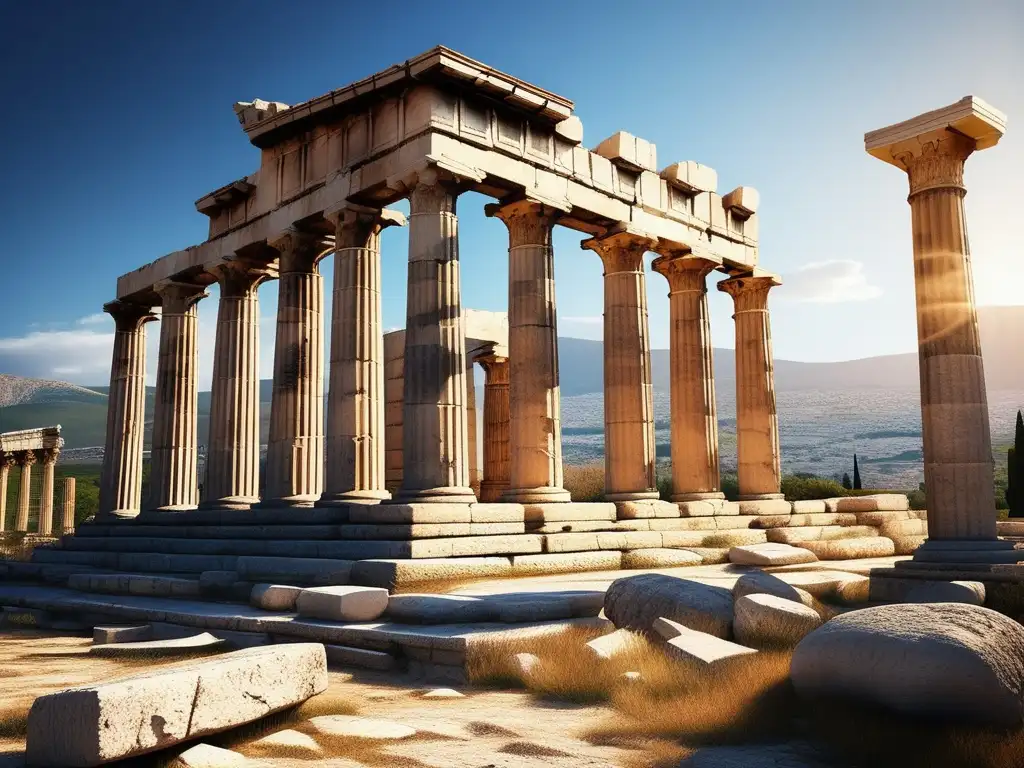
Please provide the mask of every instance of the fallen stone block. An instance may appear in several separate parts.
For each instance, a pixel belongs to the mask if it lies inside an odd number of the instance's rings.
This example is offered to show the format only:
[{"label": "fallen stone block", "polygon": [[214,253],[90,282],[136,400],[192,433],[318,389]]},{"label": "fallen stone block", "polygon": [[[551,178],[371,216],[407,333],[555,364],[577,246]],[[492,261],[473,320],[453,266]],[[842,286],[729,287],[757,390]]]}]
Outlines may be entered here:
[{"label": "fallen stone block", "polygon": [[289,612],[294,612],[298,597],[302,590],[298,587],[286,585],[262,584],[254,584],[250,593],[250,606],[268,611]]},{"label": "fallen stone block", "polygon": [[525,653],[518,653],[513,656],[513,666],[521,679],[526,680],[536,672],[540,664],[540,658],[534,654]]},{"label": "fallen stone block", "polygon": [[984,583],[973,581],[923,581],[908,591],[904,602],[913,603],[962,603],[979,606],[984,604],[986,596],[986,589]]},{"label": "fallen stone block", "polygon": [[664,617],[694,629],[725,638],[730,637],[733,609],[731,593],[724,588],[662,574],[644,574],[617,579],[606,591],[604,609],[606,617],[621,629],[630,629],[652,636],[654,620]]},{"label": "fallen stone block", "polygon": [[296,643],[232,652],[218,658],[126,678],[113,682],[70,689],[36,698],[28,717],[26,757],[29,764],[45,768],[60,766],[89,767],[166,748],[177,743],[226,730],[298,704],[326,689],[328,682],[325,652],[321,644]]},{"label": "fallen stone block", "polygon": [[296,607],[300,616],[336,621],[356,622],[375,620],[383,614],[388,604],[388,591],[382,588],[350,586],[331,586],[303,589],[297,600]]},{"label": "fallen stone block", "polygon": [[641,569],[696,566],[705,562],[702,556],[689,550],[681,549],[652,548],[648,549],[633,550],[622,553],[622,569]]},{"label": "fallen stone block", "polygon": [[743,644],[761,647],[793,647],[805,636],[822,625],[822,619],[814,609],[788,599],[768,594],[749,594],[735,601],[733,627],[736,638]]},{"label": "fallen stone block", "polygon": [[375,740],[400,740],[416,735],[416,728],[386,720],[365,717],[342,715],[327,715],[310,718],[306,724],[315,734],[326,737]]},{"label": "fallen stone block", "polygon": [[817,561],[817,557],[808,550],[781,543],[765,543],[732,547],[729,552],[729,558],[732,563],[744,565],[767,566],[778,566],[811,562]]},{"label": "fallen stone block", "polygon": [[678,633],[666,641],[664,646],[669,655],[679,660],[706,665],[728,658],[756,653],[754,649],[730,642],[719,637],[678,625]]},{"label": "fallen stone block", "polygon": [[388,653],[366,649],[330,644],[325,644],[327,660],[330,665],[347,666],[384,671],[393,669],[397,663],[395,657]]},{"label": "fallen stone block", "polygon": [[244,756],[236,752],[211,745],[201,743],[190,748],[176,757],[170,764],[168,768],[252,768],[255,764]]},{"label": "fallen stone block", "polygon": [[606,660],[640,647],[642,644],[639,636],[627,630],[617,630],[609,634],[598,637],[586,643],[587,647],[592,651],[595,658],[602,660]]},{"label": "fallen stone block", "polygon": [[164,657],[217,652],[223,650],[227,642],[211,634],[207,632],[184,638],[135,642],[120,642],[95,645],[90,648],[90,654],[95,656],[135,658]]},{"label": "fallen stone block", "polygon": [[735,602],[747,595],[760,594],[772,595],[810,607],[815,606],[815,598],[805,590],[788,583],[777,576],[761,571],[753,571],[740,577],[733,586],[732,594]]},{"label": "fallen stone block", "polygon": [[323,750],[313,737],[292,729],[287,729],[269,735],[252,742],[246,746],[259,756],[301,759],[314,759],[323,755]]},{"label": "fallen stone block", "polygon": [[149,624],[133,626],[96,626],[93,630],[93,644],[98,645],[116,643],[132,643],[150,640],[152,636],[152,628]]},{"label": "fallen stone block", "polygon": [[838,615],[800,641],[792,657],[791,678],[797,693],[807,700],[846,698],[913,716],[1010,728],[1018,727],[1024,719],[1024,626],[1005,616],[980,606],[941,603],[884,605]]}]

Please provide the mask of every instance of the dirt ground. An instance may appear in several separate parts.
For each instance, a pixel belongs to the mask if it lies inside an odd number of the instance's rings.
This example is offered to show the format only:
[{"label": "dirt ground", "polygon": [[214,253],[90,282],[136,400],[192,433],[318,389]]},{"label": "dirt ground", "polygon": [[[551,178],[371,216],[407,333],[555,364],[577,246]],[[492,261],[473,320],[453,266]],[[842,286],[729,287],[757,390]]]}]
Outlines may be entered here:
[{"label": "dirt ground", "polygon": [[[397,722],[418,729],[413,739],[377,745],[370,751],[357,745],[331,744],[321,760],[265,756],[263,765],[347,768],[376,765],[440,768],[538,768],[545,765],[560,768],[602,768],[622,765],[635,753],[617,748],[590,744],[578,737],[609,714],[603,707],[543,702],[525,693],[462,688],[463,699],[424,699],[421,695],[435,688],[398,675],[331,671],[329,689],[322,698],[343,701],[360,715]],[[62,636],[30,630],[0,632],[0,768],[22,765],[26,714],[35,697],[70,687],[112,680],[133,674],[133,670],[178,662],[127,662],[92,657],[88,654],[91,638]],[[208,742],[247,752],[247,739],[226,741],[210,737]],[[252,738],[288,727],[304,730],[301,722],[290,722],[255,733]],[[331,713],[330,702],[312,714]],[[162,762],[151,756],[141,764],[156,765]]]}]

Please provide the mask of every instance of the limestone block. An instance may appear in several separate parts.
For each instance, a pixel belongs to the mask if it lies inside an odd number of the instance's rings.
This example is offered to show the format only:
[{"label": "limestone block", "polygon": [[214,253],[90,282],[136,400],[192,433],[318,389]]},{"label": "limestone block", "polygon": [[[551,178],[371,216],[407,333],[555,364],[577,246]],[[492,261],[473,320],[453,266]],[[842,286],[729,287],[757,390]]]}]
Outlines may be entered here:
[{"label": "limestone block", "polygon": [[846,513],[853,515],[857,524],[872,526],[881,526],[889,523],[914,519],[926,519],[926,512],[922,510],[918,511],[912,510],[904,511],[872,511],[868,512]]},{"label": "limestone block", "polygon": [[550,554],[516,555],[512,556],[512,576],[518,576],[580,572],[606,570],[617,570],[623,566],[625,553],[618,551],[585,551]]},{"label": "limestone block", "polygon": [[670,655],[682,661],[704,665],[709,665],[726,658],[756,653],[754,649],[730,642],[717,636],[694,630],[684,626],[679,626],[679,634],[666,641],[665,647]]},{"label": "limestone block", "polygon": [[472,505],[468,503],[417,503],[407,504],[383,503],[378,505],[353,505],[350,511],[350,521],[355,523],[398,524],[431,523],[468,523],[472,521]]},{"label": "limestone block", "polygon": [[708,166],[702,165],[694,161],[684,161],[667,166],[660,172],[660,176],[673,186],[691,195],[701,192],[717,192],[717,172]]},{"label": "limestone block", "polygon": [[336,621],[347,621],[351,622],[372,621],[380,617],[387,608],[389,596],[386,588],[351,586],[330,586],[302,590],[297,598],[296,609],[300,616]]},{"label": "limestone block", "polygon": [[922,581],[906,594],[905,603],[963,603],[979,606],[984,604],[986,596],[986,589],[984,583],[975,581]]},{"label": "limestone block", "polygon": [[756,594],[767,594],[799,603],[808,607],[813,607],[815,603],[814,597],[806,590],[788,583],[777,576],[761,571],[753,571],[742,576],[735,582],[732,592],[734,600],[738,600],[744,596]]},{"label": "limestone block", "polygon": [[250,594],[250,605],[255,608],[270,611],[295,612],[297,599],[302,589],[294,586],[267,584],[254,584]]},{"label": "limestone block", "polygon": [[202,743],[194,746],[179,755],[170,763],[169,768],[236,768],[251,768],[255,764],[244,756],[236,752],[207,744]]},{"label": "limestone block", "polygon": [[1000,727],[1018,727],[1024,718],[1024,626],[996,612],[970,604],[890,604],[849,612],[836,617],[801,640],[792,657],[791,678],[797,693],[805,699],[842,698],[865,702],[908,715],[949,719],[962,723],[975,723]]},{"label": "limestone block", "polygon": [[345,584],[349,582],[353,564],[352,560],[251,556],[242,556],[237,559],[236,567],[241,579],[254,582],[267,582],[280,581],[293,584]]},{"label": "limestone block", "polygon": [[582,122],[578,116],[573,115],[554,125],[554,131],[556,135],[574,145],[578,145],[582,143],[583,139],[583,127]]},{"label": "limestone block", "polygon": [[629,551],[622,553],[622,568],[629,569],[663,568],[692,566],[701,565],[704,560],[702,556],[689,550],[681,549],[649,548]]},{"label": "limestone block", "polygon": [[747,594],[735,601],[733,626],[736,637],[741,643],[762,647],[793,647],[805,636],[822,625],[822,619],[815,610],[788,599],[768,594]]},{"label": "limestone block", "polygon": [[603,660],[610,659],[617,655],[625,653],[642,647],[642,641],[640,636],[629,631],[620,629],[606,635],[601,636],[586,643],[587,648],[591,651],[596,659]]},{"label": "limestone block", "polygon": [[620,131],[600,143],[593,151],[596,155],[606,158],[616,165],[638,172],[643,170],[656,171],[657,166],[655,145],[634,136],[624,131]]},{"label": "limestone block", "polygon": [[522,523],[527,519],[524,506],[520,504],[504,503],[477,503],[470,506],[471,523]]},{"label": "limestone block", "polygon": [[783,515],[792,513],[792,508],[791,503],[783,499],[757,499],[738,502],[739,510],[739,514],[744,515]]},{"label": "limestone block", "polygon": [[867,537],[878,536],[878,531],[874,527],[868,526],[818,526],[788,527],[784,529],[769,531],[768,536],[769,540],[777,543],[794,544],[805,541],[832,540],[846,538]]},{"label": "limestone block", "polygon": [[587,551],[600,549],[596,533],[561,533],[544,535],[544,547],[546,552],[550,553]]},{"label": "limestone block", "polygon": [[840,560],[891,556],[895,554],[894,542],[886,537],[869,537],[801,542],[799,546],[807,549],[814,553],[820,560]]},{"label": "limestone block", "polygon": [[653,622],[661,616],[692,628],[724,638],[730,637],[733,610],[731,593],[723,588],[661,574],[644,574],[617,579],[606,591],[604,611],[606,616],[617,628],[635,630],[651,636]]},{"label": "limestone block", "polygon": [[292,729],[287,729],[264,737],[248,744],[248,749],[260,756],[303,759],[314,759],[323,755],[323,750],[311,736]]},{"label": "limestone block", "polygon": [[209,633],[205,632],[182,638],[136,642],[121,642],[90,646],[90,654],[95,656],[135,658],[167,657],[224,651],[225,641]]},{"label": "limestone block", "polygon": [[534,674],[540,664],[540,658],[533,654],[527,653],[518,653],[513,656],[513,663],[514,667],[521,679],[525,680]]},{"label": "limestone block", "polygon": [[759,194],[755,188],[741,186],[726,194],[722,199],[723,205],[726,210],[734,210],[742,217],[748,217],[756,213],[759,203]]},{"label": "limestone block", "polygon": [[743,565],[770,566],[777,566],[813,562],[817,561],[817,557],[807,550],[785,544],[773,543],[764,543],[744,546],[732,547],[729,553],[729,558],[732,563]]},{"label": "limestone block", "polygon": [[663,540],[663,534],[659,532],[629,531],[625,532],[597,532],[596,536],[599,548],[603,550],[629,550],[661,547]]},{"label": "limestone block", "polygon": [[198,579],[200,592],[225,590],[231,588],[235,583],[239,581],[239,574],[235,571],[214,570],[201,572]]},{"label": "limestone block", "polygon": [[877,494],[866,496],[844,497],[825,499],[827,511],[832,512],[863,512],[886,511],[904,511],[909,510],[909,500],[904,494]]},{"label": "limestone block", "polygon": [[537,503],[524,505],[526,523],[536,523],[580,521],[616,521],[616,504],[608,502],[571,502],[569,503]]},{"label": "limestone block", "polygon": [[437,624],[472,623],[492,621],[497,618],[497,610],[492,602],[481,598],[467,595],[405,593],[390,596],[385,617],[392,621],[409,624]]},{"label": "limestone block", "polygon": [[26,757],[28,764],[40,766],[92,766],[169,747],[175,744],[232,728],[300,703],[327,688],[328,682],[324,646],[314,643],[294,643],[233,652],[217,658],[128,677],[112,682],[69,689],[37,698],[28,716]]},{"label": "limestone block", "polygon": [[728,557],[728,548],[697,546],[699,547],[688,547],[687,550],[701,556],[705,565],[714,564],[721,564],[729,562]]},{"label": "limestone block", "polygon": [[131,643],[149,640],[152,635],[152,627],[148,624],[131,626],[96,626],[93,630],[93,644],[98,645],[113,643]]},{"label": "limestone block", "polygon": [[480,557],[476,558],[449,558],[406,560],[373,559],[357,561],[352,567],[351,578],[352,583],[391,589],[397,586],[425,581],[466,579],[471,578],[502,578],[512,575],[512,563],[508,557]]},{"label": "limestone block", "polygon": [[347,666],[384,671],[392,670],[396,665],[396,658],[388,653],[367,649],[330,644],[324,644],[328,665]]},{"label": "limestone block", "polygon": [[740,515],[740,505],[736,502],[732,502],[722,499],[704,500],[678,502],[679,513],[680,517],[698,517],[724,515]]},{"label": "limestone block", "polygon": [[740,515],[732,517],[715,517],[716,527],[720,530],[726,530],[743,528],[767,530],[773,528],[788,527],[792,525],[792,516],[787,514],[781,515],[764,515],[752,516]]},{"label": "limestone block", "polygon": [[826,505],[825,500],[816,499],[818,500],[798,500],[791,502],[792,510],[792,514],[819,514],[826,513]]},{"label": "limestone block", "polygon": [[381,719],[344,715],[327,715],[310,718],[307,722],[307,727],[318,735],[336,738],[342,738],[376,740],[399,740],[409,738],[416,734],[416,729],[405,725]]},{"label": "limestone block", "polygon": [[648,518],[680,518],[679,506],[675,503],[656,500],[645,500],[616,502],[617,518],[621,520],[626,520]]},{"label": "limestone block", "polygon": [[499,606],[498,615],[498,620],[505,623],[529,623],[573,618],[574,614],[574,606],[569,600],[556,592],[551,595],[536,594],[529,597],[516,595],[514,600],[502,601]]}]

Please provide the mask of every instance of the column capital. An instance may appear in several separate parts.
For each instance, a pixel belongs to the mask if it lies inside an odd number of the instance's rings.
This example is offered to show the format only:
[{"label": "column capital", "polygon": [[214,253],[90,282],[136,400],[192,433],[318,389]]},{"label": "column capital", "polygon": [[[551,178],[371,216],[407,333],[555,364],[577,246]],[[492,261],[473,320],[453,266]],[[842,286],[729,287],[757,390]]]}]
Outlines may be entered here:
[{"label": "column capital", "polygon": [[767,306],[768,294],[771,288],[782,284],[781,279],[775,275],[757,275],[755,276],[741,276],[729,278],[718,283],[718,290],[727,293],[734,298],[736,312],[766,310]]},{"label": "column capital", "polygon": [[631,230],[623,224],[607,234],[581,241],[581,249],[595,251],[603,260],[606,275],[624,272],[643,272],[643,256],[657,245],[657,238]]},{"label": "column capital", "polygon": [[115,322],[116,330],[127,332],[137,331],[145,323],[159,319],[159,314],[155,313],[151,307],[124,300],[116,300],[103,305],[104,312],[111,315]]},{"label": "column capital", "polygon": [[390,188],[406,192],[408,197],[419,186],[429,188],[437,186],[446,187],[453,199],[476,183],[482,182],[487,175],[478,169],[458,163],[448,158],[441,160],[428,156],[414,167],[396,175],[386,178],[386,185]]},{"label": "column capital", "polygon": [[307,232],[291,227],[268,238],[267,244],[279,253],[279,273],[296,272],[312,273],[321,259],[333,251],[333,245],[321,234]]},{"label": "column capital", "polygon": [[326,211],[324,215],[335,227],[335,250],[366,247],[367,240],[391,226],[405,227],[408,221],[403,213],[385,208],[375,208],[346,203],[339,207]]},{"label": "column capital", "polygon": [[8,470],[18,463],[16,456],[12,453],[4,453],[0,452],[0,469],[4,469]]},{"label": "column capital", "polygon": [[160,296],[163,315],[185,314],[202,299],[207,297],[206,286],[195,283],[180,282],[171,280],[167,280],[157,283],[154,287],[154,291]]},{"label": "column capital", "polygon": [[215,277],[220,287],[221,299],[230,298],[240,298],[267,281],[278,278],[278,271],[276,266],[249,260],[236,258],[208,267],[207,271]]},{"label": "column capital", "polygon": [[45,465],[52,465],[56,464],[60,453],[60,448],[46,448],[41,451],[42,456],[42,460]]},{"label": "column capital", "polygon": [[29,467],[37,463],[38,458],[34,450],[27,450],[29,451],[20,452],[21,454],[18,460],[18,464],[24,467]]},{"label": "column capital", "polygon": [[665,277],[669,284],[670,294],[687,291],[699,291],[706,292],[706,276],[722,265],[721,260],[683,253],[670,253],[656,257],[652,263],[652,269]]},{"label": "column capital", "polygon": [[486,216],[499,219],[504,222],[509,231],[511,248],[527,245],[551,246],[551,231],[562,212],[549,205],[523,198],[511,201],[487,204],[484,209]]}]

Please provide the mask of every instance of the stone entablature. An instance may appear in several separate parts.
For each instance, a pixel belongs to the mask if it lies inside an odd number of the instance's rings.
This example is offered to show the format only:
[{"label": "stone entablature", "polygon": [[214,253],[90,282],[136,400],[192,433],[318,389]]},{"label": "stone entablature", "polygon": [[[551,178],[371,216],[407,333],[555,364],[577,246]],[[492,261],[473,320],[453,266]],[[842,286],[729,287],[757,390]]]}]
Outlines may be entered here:
[{"label": "stone entablature", "polygon": [[[19,482],[13,530],[17,532],[28,532],[33,466],[42,463],[41,491],[39,499],[38,533],[44,537],[52,534],[53,522],[54,469],[64,442],[60,435],[61,427],[57,425],[9,432],[0,434],[0,533],[6,529],[8,485],[11,469],[19,467]],[[73,491],[70,524],[65,514],[61,528],[66,531],[73,526]]]},{"label": "stone entablature", "polygon": [[36,428],[0,433],[0,453],[12,453],[22,451],[29,451],[60,450],[64,444],[64,440],[60,437],[61,425]]},{"label": "stone entablature", "polygon": [[625,221],[640,234],[706,252],[722,261],[723,272],[748,273],[757,266],[757,194],[744,186],[722,197],[716,193],[717,176],[714,171],[691,161],[668,165],[658,174],[655,145],[622,131],[600,143],[593,152],[582,147],[582,124],[571,114],[572,102],[503,74],[445,48],[438,48],[364,81],[290,108],[261,111],[245,128],[250,140],[264,151],[259,171],[214,191],[197,202],[197,208],[212,218],[207,242],[163,257],[118,279],[117,298],[151,302],[153,286],[164,279],[189,280],[246,249],[263,244],[298,221],[312,222],[347,202],[380,207],[408,196],[410,179],[428,163],[454,174],[469,188],[500,199],[519,194],[562,212],[558,224],[597,236]]}]

